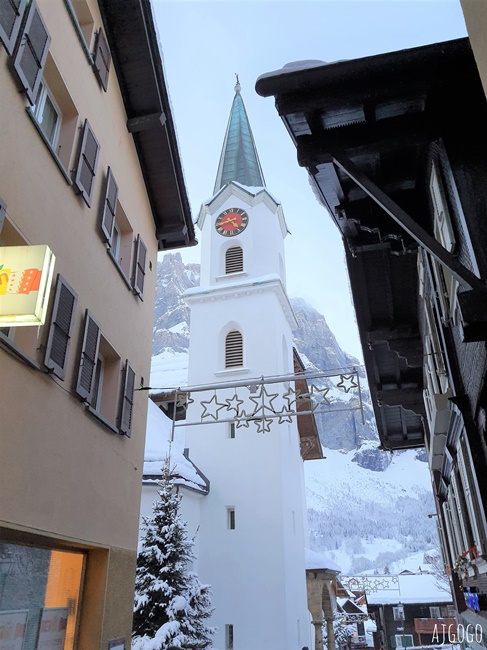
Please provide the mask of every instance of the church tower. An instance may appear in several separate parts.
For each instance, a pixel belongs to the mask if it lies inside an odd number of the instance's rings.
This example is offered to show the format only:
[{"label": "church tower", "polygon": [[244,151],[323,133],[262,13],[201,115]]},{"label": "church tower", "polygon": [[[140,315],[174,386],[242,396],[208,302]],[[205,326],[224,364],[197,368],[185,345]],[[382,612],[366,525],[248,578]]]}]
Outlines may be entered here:
[{"label": "church tower", "polygon": [[185,292],[184,297],[191,309],[189,385],[206,388],[201,392],[192,391],[187,413],[186,443],[192,459],[210,480],[210,493],[201,500],[200,525],[195,541],[196,567],[202,582],[212,584],[214,612],[211,623],[218,627],[213,646],[222,650],[297,650],[310,645],[311,627],[307,604],[304,550],[306,539],[304,480],[296,418],[287,416],[285,392],[292,393],[293,355],[292,331],[297,325],[286,291],[284,239],[288,233],[281,204],[267,190],[241,93],[237,82],[212,198],[202,205],[199,216],[202,257],[200,286]]}]

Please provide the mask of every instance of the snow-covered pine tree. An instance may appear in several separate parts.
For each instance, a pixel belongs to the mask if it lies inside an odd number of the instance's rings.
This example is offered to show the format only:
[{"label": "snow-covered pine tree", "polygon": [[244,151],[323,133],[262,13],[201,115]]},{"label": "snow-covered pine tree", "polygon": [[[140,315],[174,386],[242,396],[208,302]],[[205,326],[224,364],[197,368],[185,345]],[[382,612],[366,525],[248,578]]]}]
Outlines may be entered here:
[{"label": "snow-covered pine tree", "polygon": [[175,492],[169,458],[165,458],[159,488],[159,500],[154,503],[153,516],[144,520],[144,535],[137,563],[132,647],[137,650],[168,650],[175,647],[203,650],[211,645],[211,639],[214,629],[207,626],[204,621],[212,614],[210,586],[201,584],[196,574],[187,572],[188,563],[193,559],[193,544],[188,538],[185,523],[179,514],[181,496]]}]

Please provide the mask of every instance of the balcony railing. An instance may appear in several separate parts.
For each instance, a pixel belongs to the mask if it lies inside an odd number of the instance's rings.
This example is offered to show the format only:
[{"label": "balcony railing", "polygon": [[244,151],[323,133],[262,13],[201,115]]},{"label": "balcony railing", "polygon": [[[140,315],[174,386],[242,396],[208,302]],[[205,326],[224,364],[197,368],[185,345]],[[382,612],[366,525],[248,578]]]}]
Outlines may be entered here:
[{"label": "balcony railing", "polygon": [[456,621],[452,618],[414,618],[414,629],[417,634],[425,634],[438,636],[441,643],[444,634],[450,642],[456,636],[457,628]]}]

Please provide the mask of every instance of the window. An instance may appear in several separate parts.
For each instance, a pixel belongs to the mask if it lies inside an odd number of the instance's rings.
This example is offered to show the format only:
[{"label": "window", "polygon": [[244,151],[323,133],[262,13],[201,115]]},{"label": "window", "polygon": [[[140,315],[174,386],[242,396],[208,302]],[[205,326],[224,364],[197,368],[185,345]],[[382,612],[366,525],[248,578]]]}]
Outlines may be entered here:
[{"label": "window", "polygon": [[90,58],[90,64],[91,62],[91,57],[90,50],[94,28],[94,20],[86,0],[64,0],[66,7],[67,8],[75,28],[82,43],[83,48]]},{"label": "window", "polygon": [[131,436],[132,422],[133,401],[135,382],[135,374],[127,360],[123,374],[121,357],[102,334],[99,325],[87,309],[85,319],[85,325],[81,355],[75,392],[87,405],[89,411],[115,432]]},{"label": "window", "polygon": [[228,529],[233,530],[235,529],[235,508],[233,507],[228,507],[227,510],[227,523]]},{"label": "window", "polygon": [[401,604],[397,606],[393,607],[393,617],[395,621],[403,621],[404,619],[404,608]]},{"label": "window", "polygon": [[61,122],[61,113],[49,89],[44,81],[40,81],[39,87],[34,106],[32,108],[34,116],[46,138],[53,149],[56,148]]},{"label": "window", "polygon": [[236,429],[236,427],[235,422],[231,422],[230,424],[229,422],[229,436],[227,436],[231,439],[235,439]]},{"label": "window", "polygon": [[116,182],[111,168],[108,168],[107,183],[104,205],[100,225],[103,237],[109,246],[109,250],[113,260],[131,288],[133,288],[129,281],[132,261],[133,239],[133,230],[118,199],[118,186]]},{"label": "window", "polygon": [[2,571],[0,575],[0,601],[2,640],[2,647],[38,649],[48,647],[60,647],[66,650],[73,650],[80,602],[85,553],[0,542],[0,563]]},{"label": "window", "polygon": [[226,250],[225,257],[225,274],[237,273],[243,271],[243,251],[241,247],[232,247]]},{"label": "window", "polygon": [[236,330],[232,330],[227,336],[225,342],[225,368],[239,367],[243,366],[243,341],[242,334]]},{"label": "window", "polygon": [[225,646],[226,650],[233,650],[234,646],[234,635],[233,624],[226,624],[225,627]]},{"label": "window", "polygon": [[21,25],[23,16],[27,5],[27,0],[14,0],[1,3],[0,20],[0,39],[3,43],[8,53],[12,54]]},{"label": "window", "polygon": [[88,206],[90,208],[94,190],[94,180],[96,172],[100,146],[87,119],[86,119],[83,127],[81,144],[74,181],[75,186]]},{"label": "window", "polygon": [[413,636],[411,635],[394,635],[396,646],[398,648],[403,648],[412,647],[413,645]]},{"label": "window", "polygon": [[433,606],[429,608],[430,612],[430,618],[434,618],[437,619],[441,618],[441,614],[440,607],[434,606]]},{"label": "window", "polygon": [[[46,60],[50,42],[50,37],[39,10],[35,1],[33,0],[30,6],[23,32],[19,37],[18,46],[13,62],[13,66],[31,104],[34,104],[41,79],[43,70]],[[2,2],[2,14],[5,3],[6,2]]]}]

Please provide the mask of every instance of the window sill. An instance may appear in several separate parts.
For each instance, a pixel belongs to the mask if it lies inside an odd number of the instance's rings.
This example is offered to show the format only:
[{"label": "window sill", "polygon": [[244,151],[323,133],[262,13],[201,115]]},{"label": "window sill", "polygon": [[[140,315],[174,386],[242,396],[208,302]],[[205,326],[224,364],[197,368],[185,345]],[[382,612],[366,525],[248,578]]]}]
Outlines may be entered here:
[{"label": "window sill", "polygon": [[65,169],[61,161],[44,134],[33,114],[32,110],[29,106],[26,111],[40,136],[63,176],[66,181],[69,185],[73,184],[71,179],[68,173]]},{"label": "window sill", "polygon": [[112,261],[120,275],[122,279],[125,283],[127,287],[130,291],[133,291],[133,288],[122,268],[112,253],[112,250],[108,244],[107,243],[108,249],[107,247],[107,252]]},{"label": "window sill", "polygon": [[235,280],[233,279],[243,278],[248,276],[248,273],[244,271],[240,271],[240,272],[229,273],[224,275],[216,276],[215,279],[218,282],[226,280]]},{"label": "window sill", "polygon": [[243,367],[238,367],[234,368],[226,369],[221,371],[217,371],[214,373],[216,377],[225,376],[240,374],[249,374],[250,372],[251,371],[247,368]]},{"label": "window sill", "polygon": [[115,434],[120,435],[120,433],[118,429],[101,415],[98,411],[88,404],[86,404],[86,409],[94,419],[95,419],[99,422],[111,432]]},{"label": "window sill", "polygon": [[69,16],[78,38],[86,58],[91,67],[93,65],[93,58],[86,43],[84,36],[80,28],[76,15],[74,11],[70,0],[64,0],[64,3],[68,12]]},{"label": "window sill", "polygon": [[0,332],[0,346],[6,350],[10,354],[18,359],[22,361],[27,365],[37,370],[41,370],[41,365],[28,355],[7,336],[3,333]]}]

